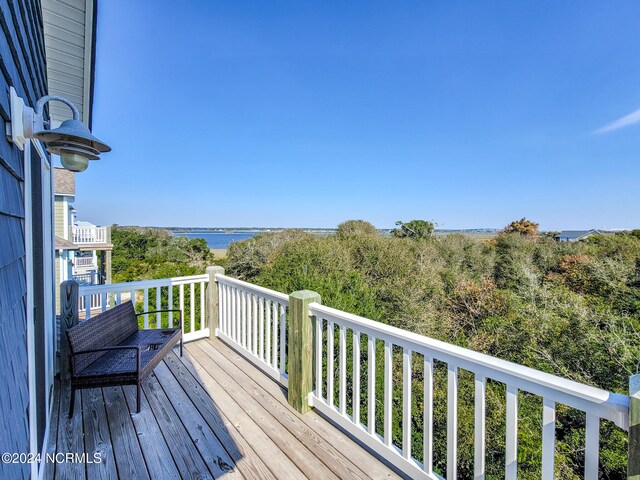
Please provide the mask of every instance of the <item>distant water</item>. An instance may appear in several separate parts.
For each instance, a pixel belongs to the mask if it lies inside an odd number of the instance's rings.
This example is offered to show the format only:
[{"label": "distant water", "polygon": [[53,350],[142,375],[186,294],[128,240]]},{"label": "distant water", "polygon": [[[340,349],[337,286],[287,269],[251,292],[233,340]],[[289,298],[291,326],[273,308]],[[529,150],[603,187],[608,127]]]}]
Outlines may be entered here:
[{"label": "distant water", "polygon": [[191,239],[196,238],[200,238],[205,240],[210,248],[215,249],[224,249],[228,248],[229,244],[233,242],[245,240],[253,237],[259,233],[256,232],[244,233],[229,233],[207,232],[173,232],[172,236],[184,236]]}]

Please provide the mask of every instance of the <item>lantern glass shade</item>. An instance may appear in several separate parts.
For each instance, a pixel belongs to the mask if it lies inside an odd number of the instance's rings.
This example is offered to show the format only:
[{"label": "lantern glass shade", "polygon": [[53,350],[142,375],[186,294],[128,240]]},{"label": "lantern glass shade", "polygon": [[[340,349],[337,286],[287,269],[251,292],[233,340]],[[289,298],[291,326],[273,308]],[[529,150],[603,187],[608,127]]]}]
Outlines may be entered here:
[{"label": "lantern glass shade", "polygon": [[85,156],[77,153],[65,152],[61,152],[60,158],[62,166],[66,169],[73,172],[81,172],[85,170],[88,166],[88,161],[89,159]]}]

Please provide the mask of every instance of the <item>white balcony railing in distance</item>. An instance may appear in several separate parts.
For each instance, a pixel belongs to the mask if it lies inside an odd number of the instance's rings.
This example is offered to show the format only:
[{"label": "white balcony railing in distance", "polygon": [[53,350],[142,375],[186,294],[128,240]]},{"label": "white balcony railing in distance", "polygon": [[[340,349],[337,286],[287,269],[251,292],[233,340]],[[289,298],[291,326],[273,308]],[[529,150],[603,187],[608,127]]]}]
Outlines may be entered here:
[{"label": "white balcony railing in distance", "polygon": [[[80,312],[84,319],[88,319],[97,313],[102,312],[126,300],[132,300],[138,311],[143,312],[167,309],[179,309],[182,313],[184,324],[183,338],[185,342],[210,336],[206,315],[205,300],[206,286],[209,280],[208,275],[189,276],[100,285],[84,285],[79,286]],[[144,328],[165,328],[179,325],[178,317],[172,312],[143,315]]]},{"label": "white balcony railing in distance", "polygon": [[97,268],[97,258],[94,256],[91,256],[87,257],[75,257],[74,260],[74,267],[77,268]]},{"label": "white balcony railing in distance", "polygon": [[90,227],[72,226],[72,233],[73,243],[78,244],[104,244],[108,243],[108,238],[107,227]]}]

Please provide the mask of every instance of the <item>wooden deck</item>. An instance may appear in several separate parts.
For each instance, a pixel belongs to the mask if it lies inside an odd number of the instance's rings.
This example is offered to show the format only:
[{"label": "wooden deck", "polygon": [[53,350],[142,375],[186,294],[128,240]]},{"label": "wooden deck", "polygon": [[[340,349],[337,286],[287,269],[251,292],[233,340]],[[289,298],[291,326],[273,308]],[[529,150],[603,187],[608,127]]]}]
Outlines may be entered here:
[{"label": "wooden deck", "polygon": [[[401,478],[396,473],[315,412],[300,415],[287,404],[286,391],[220,341],[201,340],[186,345],[183,358],[171,353],[144,385],[141,413],[135,415],[135,386],[83,390],[76,397],[75,416],[68,420],[69,388],[57,388],[47,453],[67,453],[87,454],[89,462],[46,463],[45,478],[74,479],[92,478],[155,479],[256,478],[260,479]],[[91,463],[94,453],[100,452],[101,463]]]}]

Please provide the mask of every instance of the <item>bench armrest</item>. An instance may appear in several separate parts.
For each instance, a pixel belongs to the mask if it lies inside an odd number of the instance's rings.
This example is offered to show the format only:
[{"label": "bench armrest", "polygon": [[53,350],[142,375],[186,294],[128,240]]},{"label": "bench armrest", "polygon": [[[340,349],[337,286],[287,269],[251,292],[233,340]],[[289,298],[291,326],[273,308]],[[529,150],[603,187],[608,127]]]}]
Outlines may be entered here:
[{"label": "bench armrest", "polygon": [[183,319],[182,314],[182,310],[178,309],[163,309],[161,310],[149,311],[140,313],[136,313],[136,316],[140,316],[149,314],[158,313],[178,312],[180,320],[180,326],[181,334],[184,330]]},{"label": "bench armrest", "polygon": [[86,354],[103,352],[117,350],[136,350],[136,372],[139,373],[141,364],[141,346],[107,346],[103,347],[86,350],[76,351],[70,353],[70,358],[71,368],[72,372],[75,372],[74,364],[73,359],[76,356]]}]

